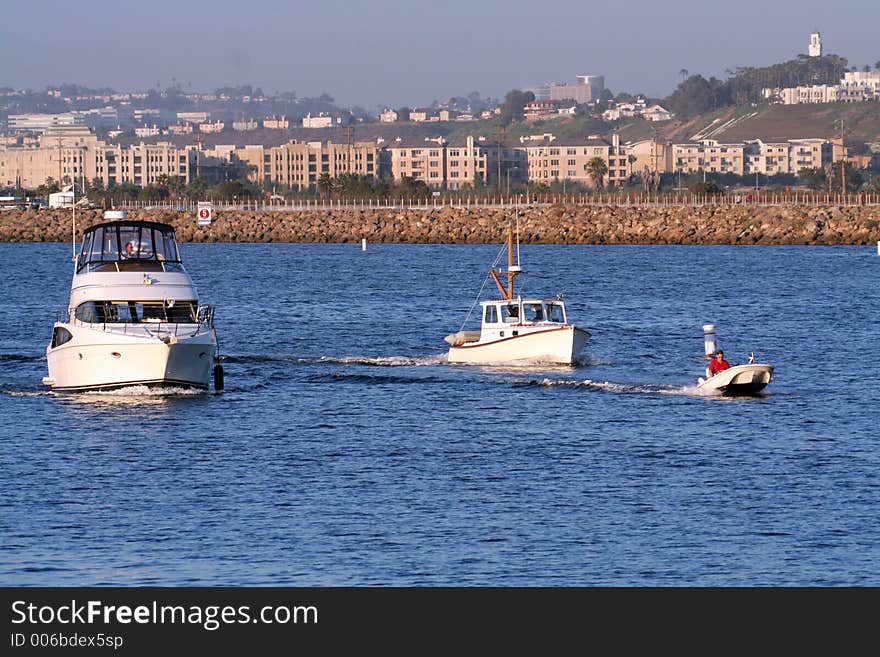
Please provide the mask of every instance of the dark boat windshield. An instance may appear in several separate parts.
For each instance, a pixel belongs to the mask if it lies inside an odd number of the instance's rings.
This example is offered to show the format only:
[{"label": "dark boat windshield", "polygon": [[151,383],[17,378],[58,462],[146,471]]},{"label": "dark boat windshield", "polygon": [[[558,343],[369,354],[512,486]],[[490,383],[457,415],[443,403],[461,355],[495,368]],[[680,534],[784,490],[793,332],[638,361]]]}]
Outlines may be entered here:
[{"label": "dark boat windshield", "polygon": [[80,254],[77,261],[77,271],[117,271],[134,270],[145,271],[182,270],[181,260],[173,229],[168,225],[149,222],[113,222],[95,226],[85,231]]}]

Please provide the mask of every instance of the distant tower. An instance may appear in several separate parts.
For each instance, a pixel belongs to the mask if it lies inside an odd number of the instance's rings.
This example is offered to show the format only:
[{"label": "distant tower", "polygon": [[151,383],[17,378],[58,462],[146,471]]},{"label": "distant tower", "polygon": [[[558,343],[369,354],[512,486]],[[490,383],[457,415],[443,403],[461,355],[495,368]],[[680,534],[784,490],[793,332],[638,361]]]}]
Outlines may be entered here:
[{"label": "distant tower", "polygon": [[822,53],[822,47],[820,33],[817,31],[811,33],[810,39],[809,50],[809,57],[821,57]]}]

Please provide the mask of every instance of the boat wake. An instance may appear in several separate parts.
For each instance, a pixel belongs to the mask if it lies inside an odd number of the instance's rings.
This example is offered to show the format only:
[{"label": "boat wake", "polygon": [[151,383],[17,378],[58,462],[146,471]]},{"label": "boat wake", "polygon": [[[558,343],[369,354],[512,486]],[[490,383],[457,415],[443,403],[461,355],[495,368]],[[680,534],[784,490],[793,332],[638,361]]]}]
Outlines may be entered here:
[{"label": "boat wake", "polygon": [[113,398],[151,397],[155,398],[168,397],[190,397],[206,395],[208,391],[203,389],[178,386],[156,386],[135,385],[109,390],[103,390],[85,391],[76,395],[80,397]]},{"label": "boat wake", "polygon": [[522,379],[514,381],[500,382],[520,386],[583,388],[612,393],[627,394],[669,395],[703,397],[714,397],[719,395],[714,391],[707,391],[699,388],[695,385],[679,386],[664,384],[627,384],[604,381],[595,381],[588,379],[581,380],[555,379]]},{"label": "boat wake", "polygon": [[317,362],[347,365],[360,365],[384,367],[410,367],[433,366],[446,364],[447,360],[447,356],[444,354],[440,355],[420,356],[415,357],[401,356],[373,357],[344,357],[340,358],[328,357],[321,357]]},{"label": "boat wake", "polygon": [[331,356],[309,357],[257,355],[224,356],[221,361],[231,363],[258,363],[262,362],[273,363],[315,364],[356,365],[383,367],[412,367],[433,366],[446,364],[447,360],[446,354],[438,355],[414,356],[380,356],[376,357],[362,356]]}]

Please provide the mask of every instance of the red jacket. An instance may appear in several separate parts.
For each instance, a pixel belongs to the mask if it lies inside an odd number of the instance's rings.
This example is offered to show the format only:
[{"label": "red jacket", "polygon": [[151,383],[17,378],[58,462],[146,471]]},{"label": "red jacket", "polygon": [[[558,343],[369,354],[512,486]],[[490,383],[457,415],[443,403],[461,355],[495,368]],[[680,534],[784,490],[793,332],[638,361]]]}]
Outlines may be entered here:
[{"label": "red jacket", "polygon": [[722,358],[720,361],[716,359],[712,359],[708,367],[709,373],[711,377],[718,373],[729,368],[730,368],[730,364]]}]

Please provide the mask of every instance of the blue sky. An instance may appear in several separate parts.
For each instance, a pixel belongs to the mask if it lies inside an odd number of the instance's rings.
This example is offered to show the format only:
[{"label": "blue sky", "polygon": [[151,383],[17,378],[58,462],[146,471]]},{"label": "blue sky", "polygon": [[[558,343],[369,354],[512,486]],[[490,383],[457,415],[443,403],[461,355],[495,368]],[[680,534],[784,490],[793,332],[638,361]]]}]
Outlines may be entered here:
[{"label": "blue sky", "polygon": [[810,31],[820,30],[827,53],[839,54],[860,67],[880,60],[880,1],[746,0],[729,3],[631,0],[619,3],[560,0],[548,3],[494,0],[423,3],[418,0],[312,0],[308,2],[269,0],[195,2],[160,0],[138,3],[102,0],[63,2],[47,0],[4,0],[0,12],[0,86],[38,89],[64,82],[129,91],[170,85],[173,78],[195,91],[211,91],[223,85],[251,84],[270,92],[295,90],[300,97],[329,93],[340,104],[366,107],[420,105],[475,91],[498,98],[509,90],[552,81],[574,81],[577,74],[603,74],[610,90],[663,96],[675,89],[681,69],[724,78],[726,69],[779,62],[806,52]]}]

